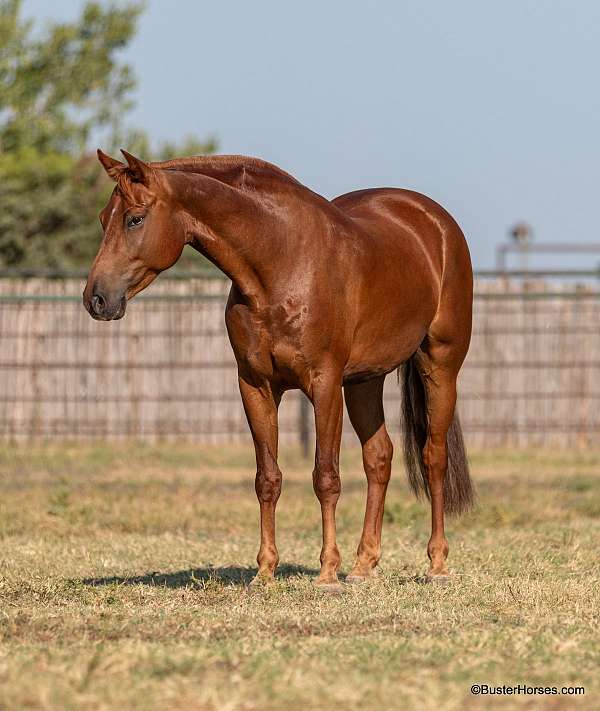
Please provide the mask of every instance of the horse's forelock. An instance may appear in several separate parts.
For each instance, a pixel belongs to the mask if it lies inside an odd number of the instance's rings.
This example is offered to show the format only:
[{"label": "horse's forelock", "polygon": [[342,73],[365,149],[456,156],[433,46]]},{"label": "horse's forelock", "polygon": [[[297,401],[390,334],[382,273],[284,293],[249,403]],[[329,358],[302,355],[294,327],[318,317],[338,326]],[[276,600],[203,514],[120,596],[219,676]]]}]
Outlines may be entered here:
[{"label": "horse's forelock", "polygon": [[139,181],[135,180],[131,173],[125,165],[123,169],[116,177],[117,187],[121,195],[122,195],[126,202],[134,204],[140,201],[136,199],[133,190],[133,185],[144,186]]}]

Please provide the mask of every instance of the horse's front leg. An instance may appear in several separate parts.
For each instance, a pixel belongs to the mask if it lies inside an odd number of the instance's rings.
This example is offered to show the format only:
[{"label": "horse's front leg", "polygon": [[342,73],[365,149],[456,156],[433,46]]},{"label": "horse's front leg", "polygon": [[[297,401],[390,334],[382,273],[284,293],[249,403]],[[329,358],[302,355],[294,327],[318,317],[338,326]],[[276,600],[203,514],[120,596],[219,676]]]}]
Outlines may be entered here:
[{"label": "horse's front leg", "polygon": [[339,454],[342,429],[343,408],[342,383],[340,378],[314,382],[312,390],[312,399],[315,412],[316,443],[315,466],[313,473],[313,487],[321,505],[323,536],[323,544],[320,558],[321,568],[316,584],[325,588],[339,588],[337,574],[341,564],[341,559],[336,540],[335,512],[341,489],[339,470]]},{"label": "horse's front leg", "polygon": [[278,407],[281,397],[281,393],[274,393],[269,383],[263,383],[259,386],[252,385],[240,376],[239,386],[245,411],[254,442],[257,466],[255,488],[260,507],[261,542],[257,558],[259,569],[253,583],[272,581],[279,559],[275,541],[275,509],[281,490],[282,475],[277,463],[278,447]]}]

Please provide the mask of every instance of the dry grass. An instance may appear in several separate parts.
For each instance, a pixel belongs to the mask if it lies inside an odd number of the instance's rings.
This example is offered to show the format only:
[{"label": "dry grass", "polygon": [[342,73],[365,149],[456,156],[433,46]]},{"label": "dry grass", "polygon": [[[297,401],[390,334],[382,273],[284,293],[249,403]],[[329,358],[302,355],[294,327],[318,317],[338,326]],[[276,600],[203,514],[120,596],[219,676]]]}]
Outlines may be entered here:
[{"label": "dry grass", "polygon": [[[471,683],[586,686],[581,706],[600,706],[598,623],[599,614],[600,454],[500,453],[473,456],[473,468],[480,492],[478,511],[449,525],[453,582],[447,589],[423,585],[415,579],[426,570],[427,510],[409,497],[398,470],[388,498],[381,579],[331,597],[312,588],[320,546],[319,512],[310,484],[310,466],[284,451],[284,492],[279,506],[278,539],[283,564],[275,587],[253,594],[245,587],[255,570],[258,507],[254,498],[250,449],[221,451],[166,444],[158,447],[55,446],[5,449],[0,456],[0,704],[1,708],[96,709],[320,709],[471,708],[501,701],[469,694]],[[349,452],[342,463],[344,490],[337,517],[345,571],[351,564],[360,529],[364,500],[364,483],[357,452]],[[505,697],[503,706],[573,708],[573,697]]]}]

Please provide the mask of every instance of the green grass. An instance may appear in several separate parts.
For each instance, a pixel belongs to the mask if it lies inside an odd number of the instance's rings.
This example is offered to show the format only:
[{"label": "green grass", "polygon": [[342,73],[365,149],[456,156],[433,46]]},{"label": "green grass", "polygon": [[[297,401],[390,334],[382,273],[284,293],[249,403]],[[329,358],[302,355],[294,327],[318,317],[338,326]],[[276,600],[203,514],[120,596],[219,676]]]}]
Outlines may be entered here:
[{"label": "green grass", "polygon": [[[444,588],[421,584],[419,578],[427,569],[428,510],[409,496],[398,463],[387,499],[381,578],[332,597],[312,588],[311,579],[317,570],[320,545],[320,512],[311,487],[310,467],[293,452],[283,452],[284,490],[278,509],[278,541],[282,563],[277,584],[263,591],[249,592],[246,585],[254,573],[258,534],[258,509],[253,490],[253,464],[250,448],[207,449],[183,445],[121,446],[52,445],[4,448],[0,460],[0,708],[189,709],[357,709],[509,707],[596,708],[600,705],[599,583],[600,499],[600,453],[516,452],[473,453],[472,467],[480,495],[476,512],[448,523],[452,583]],[[351,566],[362,523],[365,486],[358,452],[349,450],[342,459],[343,492],[337,515],[344,572]],[[469,690],[473,683],[547,686],[584,685],[585,697],[473,697]]]}]

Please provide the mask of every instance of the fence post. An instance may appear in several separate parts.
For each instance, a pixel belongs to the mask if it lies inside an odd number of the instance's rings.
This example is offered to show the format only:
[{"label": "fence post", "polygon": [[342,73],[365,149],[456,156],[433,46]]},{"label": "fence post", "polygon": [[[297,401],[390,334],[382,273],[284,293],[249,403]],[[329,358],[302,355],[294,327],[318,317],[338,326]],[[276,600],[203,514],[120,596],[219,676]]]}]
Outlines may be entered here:
[{"label": "fence post", "polygon": [[304,393],[300,392],[299,395],[299,433],[302,456],[308,460],[309,454],[309,402]]}]

